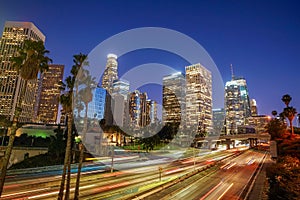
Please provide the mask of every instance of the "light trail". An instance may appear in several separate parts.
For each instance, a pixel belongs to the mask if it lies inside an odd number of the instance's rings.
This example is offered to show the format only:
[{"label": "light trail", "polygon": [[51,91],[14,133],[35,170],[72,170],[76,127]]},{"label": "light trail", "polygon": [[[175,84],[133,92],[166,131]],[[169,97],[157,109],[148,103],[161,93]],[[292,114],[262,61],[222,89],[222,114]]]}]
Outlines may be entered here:
[{"label": "light trail", "polygon": [[225,194],[233,185],[233,183],[231,183],[231,185],[227,187],[227,188],[221,195],[217,200],[220,200]]},{"label": "light trail", "polygon": [[222,184],[224,183],[222,181],[214,187],[209,191],[201,198],[198,200],[204,200],[206,198],[215,190]]},{"label": "light trail", "polygon": [[[27,199],[35,199],[48,196],[56,194],[58,194],[58,191],[53,191],[55,192],[51,192],[38,195],[28,197]],[[94,185],[89,185],[80,187],[80,189],[85,189],[97,186],[93,184]],[[70,189],[70,191],[74,191],[75,189],[74,187]],[[65,189],[64,192],[66,191]]]}]

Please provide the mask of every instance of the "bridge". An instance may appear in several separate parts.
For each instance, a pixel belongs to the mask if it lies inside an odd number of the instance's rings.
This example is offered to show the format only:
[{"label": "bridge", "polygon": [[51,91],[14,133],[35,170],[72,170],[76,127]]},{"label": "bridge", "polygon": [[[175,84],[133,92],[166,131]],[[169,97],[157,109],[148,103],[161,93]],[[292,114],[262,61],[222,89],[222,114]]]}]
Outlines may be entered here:
[{"label": "bridge", "polygon": [[269,141],[270,139],[270,135],[267,133],[262,133],[258,134],[254,133],[247,133],[249,134],[244,134],[226,135],[221,135],[219,136],[215,135],[205,137],[195,138],[194,141],[196,143],[200,143],[204,141],[208,142],[207,143],[210,148],[212,144],[218,142],[216,141],[221,141],[225,143],[227,145],[227,149],[230,149],[230,145],[235,145],[235,140],[248,140],[250,144],[250,147],[253,147],[257,145],[257,141],[260,140],[264,140]]}]

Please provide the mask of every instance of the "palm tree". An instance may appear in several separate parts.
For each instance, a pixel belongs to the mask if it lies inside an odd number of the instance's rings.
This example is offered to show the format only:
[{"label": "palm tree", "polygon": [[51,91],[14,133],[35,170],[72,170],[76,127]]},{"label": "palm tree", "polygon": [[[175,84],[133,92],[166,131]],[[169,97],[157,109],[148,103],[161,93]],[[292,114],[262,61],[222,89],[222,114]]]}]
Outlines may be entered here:
[{"label": "palm tree", "polygon": [[[72,141],[73,119],[73,100],[74,86],[75,88],[75,98],[77,101],[78,91],[78,86],[80,82],[74,80],[78,79],[81,80],[83,75],[81,70],[80,69],[88,63],[85,60],[88,56],[80,53],[79,55],[74,55],[73,58],[74,65],[72,67],[71,72],[71,76],[67,77],[65,81],[67,83],[62,85],[62,89],[67,89],[65,93],[61,96],[60,101],[63,106],[68,118],[67,127],[68,125],[68,132],[66,149],[62,176],[59,193],[58,196],[58,200],[62,200],[63,199],[63,195],[65,182],[66,182],[66,190],[65,199],[69,200],[70,192],[70,182],[71,178],[70,173],[71,169],[71,151]],[[67,174],[67,180],[65,177]]]},{"label": "palm tree", "polygon": [[285,103],[286,107],[285,109],[284,107],[283,116],[285,117],[289,120],[291,132],[291,136],[292,135],[294,134],[294,130],[292,122],[294,118],[297,113],[296,109],[291,106],[290,108],[289,103],[291,102],[292,98],[289,94],[285,94],[285,96],[284,94],[281,100]]},{"label": "palm tree", "polygon": [[13,67],[18,71],[19,75],[15,97],[16,98],[18,97],[18,93],[21,81],[21,79],[25,80],[25,84],[21,91],[20,98],[18,105],[14,112],[13,121],[8,145],[5,154],[3,162],[3,166],[1,171],[0,184],[0,196],[1,196],[3,189],[6,173],[7,168],[12,150],[17,128],[18,120],[19,122],[19,117],[22,111],[21,107],[27,84],[27,81],[36,79],[39,72],[41,73],[48,70],[48,64],[53,61],[45,55],[49,53],[49,51],[45,49],[44,43],[42,41],[24,40],[24,45],[18,51],[16,56],[11,59]]},{"label": "palm tree", "polygon": [[296,109],[293,107],[286,107],[283,112],[285,117],[289,120],[291,132],[291,136],[292,135],[294,134],[294,130],[292,122],[294,118],[297,113]]},{"label": "palm tree", "polygon": [[285,96],[284,94],[281,100],[285,103],[286,107],[288,107],[290,102],[292,99],[292,98],[289,94],[285,94]]},{"label": "palm tree", "polygon": [[273,109],[272,114],[274,117],[275,119],[277,115],[277,112],[278,111],[274,110]]},{"label": "palm tree", "polygon": [[78,168],[77,177],[76,182],[74,199],[77,200],[79,199],[79,193],[80,177],[83,160],[84,154],[84,147],[83,143],[85,142],[88,121],[87,120],[88,109],[88,105],[92,100],[93,96],[93,92],[92,91],[95,87],[96,83],[95,78],[90,75],[89,72],[90,71],[85,71],[85,75],[84,82],[85,87],[78,92],[78,96],[80,100],[84,103],[85,109],[84,123],[82,139],[79,145],[80,149],[80,154]]},{"label": "palm tree", "polygon": [[[71,150],[72,133],[73,115],[72,104],[73,88],[75,80],[76,79],[72,76],[68,76],[65,80],[66,84],[62,86],[65,87],[65,93],[60,96],[60,102],[63,107],[64,112],[65,111],[67,118],[67,142],[65,154],[63,171],[62,176],[59,193],[58,195],[58,199],[61,200],[63,199],[63,193],[64,189],[66,172],[70,162]],[[69,199],[69,193],[67,189],[66,190],[66,199]],[[68,187],[68,184],[65,186]]]}]

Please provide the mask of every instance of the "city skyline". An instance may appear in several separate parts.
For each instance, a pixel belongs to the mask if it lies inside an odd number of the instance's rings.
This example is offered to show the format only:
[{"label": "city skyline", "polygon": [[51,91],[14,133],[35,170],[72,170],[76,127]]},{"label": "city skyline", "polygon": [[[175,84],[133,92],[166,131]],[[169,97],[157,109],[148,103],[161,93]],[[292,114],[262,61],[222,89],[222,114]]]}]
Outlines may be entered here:
[{"label": "city skyline", "polygon": [[[257,2],[259,6],[255,6],[255,3],[247,2],[219,2],[215,4],[206,2],[168,2],[163,3],[155,1],[151,3],[134,1],[126,2],[101,2],[77,3],[73,4],[53,2],[51,5],[47,2],[35,2],[35,4],[9,1],[2,3],[0,26],[4,28],[4,21],[11,20],[32,21],[46,36],[46,48],[50,50],[54,63],[63,64],[67,73],[72,65],[72,55],[80,52],[88,53],[99,43],[114,34],[133,28],[147,26],[153,26],[170,28],[188,35],[199,42],[207,50],[220,70],[224,83],[230,80],[230,63],[234,65],[234,73],[238,76],[243,76],[247,81],[250,99],[256,98],[259,114],[271,115],[272,110],[282,111],[284,105],[281,101],[281,96],[287,93],[293,97],[292,106],[300,110],[300,101],[297,96],[299,90],[297,86],[297,64],[299,63],[296,52],[299,52],[300,42],[299,37],[299,15],[296,11],[300,4],[292,0],[287,3],[275,2]],[[132,52],[119,58],[120,74],[124,73],[129,68],[138,64],[154,61],[161,62],[177,69],[182,69],[189,64],[185,61],[165,52],[159,56],[161,52],[148,51],[144,52]],[[68,11],[82,7],[82,15],[76,16]],[[108,13],[114,7],[122,16],[114,16]],[[152,94],[148,92],[150,99],[159,99]],[[76,22],[82,25],[82,29],[75,26]],[[146,55],[141,59],[133,59],[141,55]],[[58,12],[51,12],[54,8],[58,8]],[[59,11],[64,11],[64,15],[59,15]],[[90,27],[91,31],[85,29],[84,27]],[[134,14],[129,11],[138,10]],[[56,37],[59,32],[61,37]],[[270,88],[277,88],[271,91]],[[127,9],[122,9],[125,5]]]}]

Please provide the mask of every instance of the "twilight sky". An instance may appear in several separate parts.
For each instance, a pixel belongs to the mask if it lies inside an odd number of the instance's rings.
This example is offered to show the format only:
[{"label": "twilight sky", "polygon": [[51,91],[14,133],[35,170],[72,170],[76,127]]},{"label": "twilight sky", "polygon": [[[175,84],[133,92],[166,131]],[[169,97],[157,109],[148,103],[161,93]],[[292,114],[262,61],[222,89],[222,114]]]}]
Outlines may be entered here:
[{"label": "twilight sky", "polygon": [[[243,76],[247,81],[250,98],[256,98],[259,114],[270,114],[272,110],[282,111],[284,105],[280,100],[282,96],[287,93],[291,95],[293,99],[291,103],[300,113],[300,91],[298,83],[300,72],[300,1],[278,1],[274,0],[252,1],[233,1],[229,0],[219,1],[215,0],[207,1],[183,1],[167,0],[163,1],[155,0],[150,1],[116,0],[112,1],[96,0],[85,1],[31,0],[22,1],[10,0],[0,0],[0,29],[3,29],[5,21],[32,21],[46,36],[46,48],[51,52],[50,56],[55,63],[66,65],[65,74],[69,72],[72,65],[72,55],[81,52],[87,54],[101,42],[113,35],[126,30],[141,27],[161,27],[176,30],[192,38],[202,45],[214,61],[220,72],[224,82],[231,80],[230,63],[234,65],[234,72],[236,76]],[[119,58],[120,74],[124,73],[132,67],[152,62],[164,64],[182,71],[184,66],[188,64],[187,61],[173,54],[156,50],[143,50],[129,53]],[[148,92],[151,99],[161,98],[158,92]]]}]

